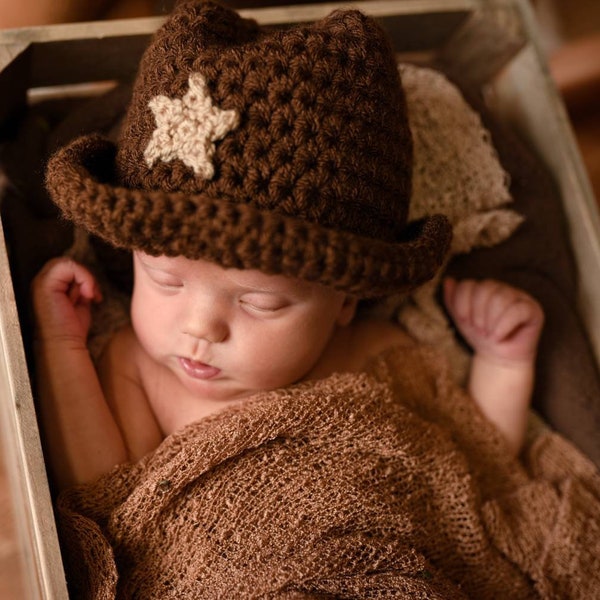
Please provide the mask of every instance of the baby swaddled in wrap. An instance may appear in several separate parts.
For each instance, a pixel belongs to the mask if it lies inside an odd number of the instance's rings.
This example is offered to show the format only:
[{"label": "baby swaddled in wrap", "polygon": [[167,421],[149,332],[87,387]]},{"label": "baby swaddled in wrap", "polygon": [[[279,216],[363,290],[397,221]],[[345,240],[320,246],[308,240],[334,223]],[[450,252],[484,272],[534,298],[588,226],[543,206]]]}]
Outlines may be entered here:
[{"label": "baby swaddled in wrap", "polygon": [[456,386],[441,355],[412,341],[392,323],[356,317],[357,301],[410,291],[434,276],[450,245],[450,225],[443,216],[429,215],[407,225],[412,148],[399,72],[387,39],[374,21],[355,11],[339,11],[315,24],[274,33],[213,3],[181,2],[144,54],[119,146],[95,135],[76,140],[50,160],[47,181],[52,198],[69,219],[117,247],[133,250],[134,270],[131,322],[114,335],[95,369],[86,346],[91,306],[103,298],[96,279],[81,265],[65,258],[51,261],[37,276],[32,290],[38,329],[36,352],[41,412],[50,462],[60,494],[56,505],[73,597],[101,598],[504,597],[591,597],[600,586],[597,576],[600,483],[595,468],[564,441],[548,432],[524,442],[537,342],[544,317],[533,297],[499,282],[447,281],[443,289],[447,310],[474,351],[467,392]]}]

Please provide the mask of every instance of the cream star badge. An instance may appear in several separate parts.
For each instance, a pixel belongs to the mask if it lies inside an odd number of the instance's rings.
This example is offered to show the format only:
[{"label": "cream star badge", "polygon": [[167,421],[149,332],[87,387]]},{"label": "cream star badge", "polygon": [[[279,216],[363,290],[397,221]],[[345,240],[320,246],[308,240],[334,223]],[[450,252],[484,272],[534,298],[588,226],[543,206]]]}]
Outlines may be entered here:
[{"label": "cream star badge", "polygon": [[200,73],[192,73],[188,79],[189,91],[180,99],[160,95],[153,98],[148,105],[155,117],[156,128],[144,152],[146,163],[150,168],[158,160],[169,162],[179,157],[186,166],[193,169],[194,173],[205,179],[210,179],[215,175],[212,160],[215,150],[215,143],[239,125],[239,116],[236,110],[223,110],[213,105],[205,79]]}]

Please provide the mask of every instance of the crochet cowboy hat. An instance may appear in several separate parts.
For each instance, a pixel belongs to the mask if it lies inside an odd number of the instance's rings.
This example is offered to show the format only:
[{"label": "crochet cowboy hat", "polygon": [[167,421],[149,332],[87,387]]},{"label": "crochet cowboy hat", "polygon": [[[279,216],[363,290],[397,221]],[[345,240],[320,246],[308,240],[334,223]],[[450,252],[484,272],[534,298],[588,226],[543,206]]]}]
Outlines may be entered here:
[{"label": "crochet cowboy hat", "polygon": [[356,10],[337,11],[315,24],[274,31],[212,2],[181,2],[144,53],[118,146],[96,135],[80,138],[53,156],[48,165],[47,185],[52,198],[66,217],[117,247],[143,251],[153,255],[181,255],[213,261],[226,268],[253,269],[315,281],[365,298],[411,289],[432,277],[448,249],[452,230],[443,216],[432,216],[407,226],[412,164],[412,147],[404,96],[393,52],[380,26]]}]

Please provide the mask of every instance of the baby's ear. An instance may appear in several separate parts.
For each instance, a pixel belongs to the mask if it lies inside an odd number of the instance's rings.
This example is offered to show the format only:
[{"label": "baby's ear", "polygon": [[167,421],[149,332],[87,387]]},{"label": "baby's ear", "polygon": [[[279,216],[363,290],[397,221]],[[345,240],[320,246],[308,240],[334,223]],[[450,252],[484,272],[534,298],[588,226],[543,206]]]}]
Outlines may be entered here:
[{"label": "baby's ear", "polygon": [[354,296],[347,294],[341,307],[339,315],[338,314],[337,324],[341,326],[345,326],[350,324],[354,317],[356,312],[358,302],[358,298]]}]

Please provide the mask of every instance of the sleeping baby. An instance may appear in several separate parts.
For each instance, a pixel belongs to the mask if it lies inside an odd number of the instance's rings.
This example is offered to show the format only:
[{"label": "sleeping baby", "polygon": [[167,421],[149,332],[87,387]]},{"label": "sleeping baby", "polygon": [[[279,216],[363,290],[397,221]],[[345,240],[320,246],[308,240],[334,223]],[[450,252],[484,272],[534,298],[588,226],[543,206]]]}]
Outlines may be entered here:
[{"label": "sleeping baby", "polygon": [[[338,11],[313,24],[275,32],[211,2],[181,2],[144,54],[119,145],[93,134],[76,140],[51,158],[46,178],[51,196],[68,220],[133,256],[134,282],[129,323],[115,333],[96,366],[87,347],[92,305],[102,302],[102,289],[88,268],[68,258],[52,259],[35,278],[32,289],[37,328],[35,347],[40,412],[51,471],[59,493],[57,506],[72,593],[86,597],[201,598],[410,597],[574,597],[600,588],[600,580],[584,573],[598,557],[598,474],[565,442],[557,438],[546,450],[582,463],[567,495],[553,474],[546,477],[547,456],[533,472],[520,458],[525,441],[543,311],[530,295],[495,280],[444,280],[444,306],[474,352],[466,391],[455,386],[441,355],[417,343],[394,323],[362,315],[362,301],[411,291],[434,277],[448,252],[452,228],[442,215],[429,215],[407,224],[412,168],[412,144],[402,86],[390,42],[375,21],[354,10]],[[569,531],[584,531],[570,546],[558,534],[557,519],[567,505]],[[559,567],[574,550],[578,554],[564,578]],[[594,498],[584,513],[575,510],[583,496]]]}]

